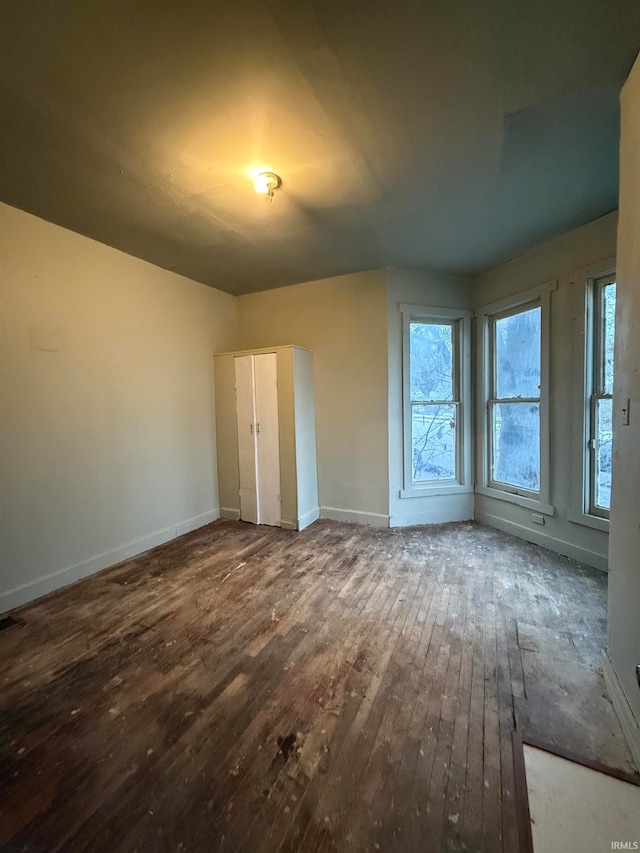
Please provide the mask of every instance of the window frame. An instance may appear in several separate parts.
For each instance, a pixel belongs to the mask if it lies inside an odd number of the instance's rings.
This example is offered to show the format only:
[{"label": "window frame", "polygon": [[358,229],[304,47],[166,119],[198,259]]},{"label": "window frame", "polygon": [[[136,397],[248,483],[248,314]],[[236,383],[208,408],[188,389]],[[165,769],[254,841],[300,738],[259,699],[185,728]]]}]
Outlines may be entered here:
[{"label": "window frame", "polygon": [[[472,312],[467,310],[400,304],[403,328],[402,340],[403,438],[403,487],[399,494],[400,498],[408,498],[473,492],[471,376],[471,324]],[[410,326],[413,321],[453,326],[453,344],[452,359],[454,399],[447,401],[424,401],[428,404],[440,402],[456,406],[456,476],[452,479],[413,481],[412,436],[412,410],[414,405],[410,393]]]},{"label": "window frame", "polygon": [[599,382],[600,364],[599,357],[602,351],[600,322],[601,310],[598,295],[604,285],[616,280],[616,258],[610,258],[605,261],[578,271],[574,274],[572,284],[575,289],[574,316],[574,378],[572,462],[571,466],[572,478],[571,504],[567,516],[571,522],[608,532],[610,511],[595,506],[594,494],[595,452],[592,441],[595,437],[597,407],[595,393]]},{"label": "window frame", "polygon": [[[475,490],[478,494],[512,503],[548,516],[555,516],[555,508],[551,502],[550,429],[550,342],[551,294],[557,287],[557,278],[539,286],[481,307],[476,311],[479,388],[477,414],[477,456],[480,462],[478,481]],[[493,443],[492,426],[492,408],[497,399],[490,397],[496,384],[495,371],[495,349],[494,330],[496,320],[540,306],[541,311],[540,388],[539,406],[540,416],[540,465],[539,490],[535,491],[495,481],[492,476]]]}]

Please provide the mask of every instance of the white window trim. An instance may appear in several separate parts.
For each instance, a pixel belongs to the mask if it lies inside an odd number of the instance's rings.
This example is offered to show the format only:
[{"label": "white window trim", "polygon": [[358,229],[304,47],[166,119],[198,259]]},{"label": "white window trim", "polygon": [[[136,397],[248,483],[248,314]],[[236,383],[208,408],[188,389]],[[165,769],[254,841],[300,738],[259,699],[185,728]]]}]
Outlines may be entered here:
[{"label": "white window trim", "polygon": [[[471,324],[472,312],[464,309],[437,308],[419,305],[399,304],[403,324],[402,343],[403,436],[403,480],[404,488],[399,491],[399,498],[414,498],[473,493],[473,485],[471,377]],[[410,393],[410,322],[415,321],[442,321],[459,322],[458,362],[460,373],[459,379],[460,397],[457,441],[458,475],[456,480],[435,481],[413,485],[411,445],[411,408],[408,404]]]},{"label": "white window trim", "polygon": [[[478,494],[515,504],[548,516],[555,516],[555,508],[551,502],[550,429],[550,348],[551,292],[557,289],[557,278],[528,290],[481,307],[476,311],[477,331],[479,389],[477,407],[477,453],[479,461],[479,481],[475,489]],[[540,401],[540,491],[533,494],[527,490],[506,486],[495,487],[490,478],[489,415],[489,372],[492,368],[489,327],[491,318],[495,315],[537,304],[541,306],[541,378]]]},{"label": "white window trim", "polygon": [[589,397],[591,390],[593,363],[593,307],[592,294],[596,281],[616,272],[616,258],[613,257],[575,272],[572,277],[572,286],[574,290],[573,378],[573,414],[570,505],[567,512],[568,521],[609,533],[609,518],[589,513],[590,461],[587,446],[591,434]]}]

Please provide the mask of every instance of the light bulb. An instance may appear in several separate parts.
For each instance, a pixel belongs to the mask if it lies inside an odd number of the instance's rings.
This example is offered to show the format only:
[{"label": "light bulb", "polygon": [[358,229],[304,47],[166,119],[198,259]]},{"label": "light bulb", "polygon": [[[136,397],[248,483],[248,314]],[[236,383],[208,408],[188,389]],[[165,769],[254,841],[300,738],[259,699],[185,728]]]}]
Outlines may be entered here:
[{"label": "light bulb", "polygon": [[273,185],[270,173],[265,172],[261,173],[255,178],[254,185],[256,192],[263,194],[267,194]]},{"label": "light bulb", "polygon": [[254,188],[258,193],[267,195],[267,200],[271,202],[274,190],[280,186],[281,180],[278,175],[272,172],[262,172],[254,179]]}]

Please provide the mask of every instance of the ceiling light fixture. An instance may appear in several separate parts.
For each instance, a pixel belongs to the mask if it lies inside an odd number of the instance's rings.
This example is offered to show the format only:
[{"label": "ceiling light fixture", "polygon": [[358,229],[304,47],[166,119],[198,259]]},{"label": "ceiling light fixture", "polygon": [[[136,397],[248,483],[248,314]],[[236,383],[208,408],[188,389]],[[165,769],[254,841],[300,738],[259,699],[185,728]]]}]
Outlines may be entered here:
[{"label": "ceiling light fixture", "polygon": [[281,186],[281,180],[279,176],[272,172],[262,172],[254,179],[254,187],[257,193],[266,194],[267,198],[267,202],[271,203],[273,199],[274,190]]}]

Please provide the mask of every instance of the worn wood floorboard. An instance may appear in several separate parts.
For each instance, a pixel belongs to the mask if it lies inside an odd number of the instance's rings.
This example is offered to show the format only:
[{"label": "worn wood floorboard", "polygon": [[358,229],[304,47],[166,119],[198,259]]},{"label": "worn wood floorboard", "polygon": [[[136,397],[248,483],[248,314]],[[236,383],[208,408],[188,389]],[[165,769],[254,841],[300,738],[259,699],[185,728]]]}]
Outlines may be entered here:
[{"label": "worn wood floorboard", "polygon": [[[24,624],[0,633],[0,849],[8,851],[306,851],[519,851],[511,732],[515,729],[625,770],[634,768],[602,690],[599,656],[606,637],[606,576],[499,532],[470,523],[387,531],[323,520],[301,533],[220,521],[15,611]],[[563,673],[569,665],[571,691],[563,701]]]}]

